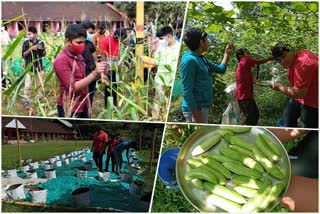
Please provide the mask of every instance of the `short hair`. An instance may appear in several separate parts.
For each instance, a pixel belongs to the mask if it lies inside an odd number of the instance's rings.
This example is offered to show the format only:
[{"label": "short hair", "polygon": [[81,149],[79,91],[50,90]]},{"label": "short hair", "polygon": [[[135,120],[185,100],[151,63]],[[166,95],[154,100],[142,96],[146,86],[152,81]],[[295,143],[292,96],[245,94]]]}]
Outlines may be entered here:
[{"label": "short hair", "polygon": [[240,48],[236,50],[236,57],[239,62],[240,62],[241,58],[240,60],[240,55],[244,55],[246,51],[249,51],[245,48]]},{"label": "short hair", "polygon": [[169,26],[164,26],[162,27],[157,31],[156,36],[159,37],[165,36],[168,35],[172,35],[173,37],[173,29]]},{"label": "short hair", "polygon": [[271,48],[272,55],[274,59],[275,59],[282,55],[284,51],[290,52],[289,51],[291,50],[287,47],[289,46],[288,44],[284,44],[280,42],[279,41],[276,45]]},{"label": "short hair", "polygon": [[185,33],[183,39],[188,48],[192,51],[198,50],[200,43],[201,40],[205,40],[207,37],[207,33],[203,31],[199,28],[189,28]]},{"label": "short hair", "polygon": [[91,29],[95,30],[95,26],[90,20],[86,20],[82,22],[81,25],[85,30],[87,30],[91,28]]},{"label": "short hair", "polygon": [[119,28],[115,30],[113,34],[114,36],[120,38],[121,39],[125,39],[127,37],[127,33],[125,28]]},{"label": "short hair", "polygon": [[79,24],[69,24],[67,28],[65,34],[65,38],[68,39],[72,40],[78,38],[78,37],[82,37],[86,38],[87,34],[85,29]]},{"label": "short hair", "polygon": [[183,20],[178,20],[172,24],[173,28],[173,29],[177,29],[178,30],[183,28]]},{"label": "short hair", "polygon": [[135,141],[131,141],[129,144],[131,148],[134,148],[136,144],[136,142]]},{"label": "short hair", "polygon": [[106,30],[106,26],[105,23],[100,23],[98,27],[98,30],[102,31]]},{"label": "short hair", "polygon": [[37,34],[37,30],[36,27],[32,26],[29,26],[28,28],[28,32],[30,32],[34,34]]}]

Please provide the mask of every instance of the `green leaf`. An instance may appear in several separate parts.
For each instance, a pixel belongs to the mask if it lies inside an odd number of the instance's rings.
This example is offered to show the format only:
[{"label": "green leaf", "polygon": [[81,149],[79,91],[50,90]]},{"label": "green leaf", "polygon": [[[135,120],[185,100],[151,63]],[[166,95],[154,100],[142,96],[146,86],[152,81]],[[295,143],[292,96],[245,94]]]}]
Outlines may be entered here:
[{"label": "green leaf", "polygon": [[212,24],[205,30],[209,33],[210,32],[214,32],[218,33],[219,31],[223,29],[224,28],[220,25],[216,24]]},{"label": "green leaf", "polygon": [[307,7],[303,4],[305,3],[299,2],[295,3],[293,3],[292,8],[294,10],[298,11],[303,12],[307,10]]},{"label": "green leaf", "polygon": [[19,44],[24,38],[25,37],[25,33],[24,32],[20,32],[13,42],[14,43],[11,43],[9,48],[8,49],[5,53],[3,57],[3,60],[7,60],[8,57],[12,54]]}]

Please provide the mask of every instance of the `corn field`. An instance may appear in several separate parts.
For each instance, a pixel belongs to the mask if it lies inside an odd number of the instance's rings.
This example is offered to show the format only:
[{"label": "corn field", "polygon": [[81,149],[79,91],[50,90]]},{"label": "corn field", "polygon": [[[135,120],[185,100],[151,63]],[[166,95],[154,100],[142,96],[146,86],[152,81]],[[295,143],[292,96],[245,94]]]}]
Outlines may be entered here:
[{"label": "corn field", "polygon": [[[7,115],[41,116],[48,117],[53,117],[57,116],[56,99],[58,95],[58,82],[52,66],[55,58],[61,52],[64,47],[64,35],[57,36],[52,34],[44,33],[38,36],[45,43],[47,53],[43,60],[45,70],[44,89],[44,96],[41,100],[36,96],[41,87],[37,83],[37,74],[31,71],[32,61],[26,68],[21,53],[22,44],[26,34],[22,32],[7,46],[2,46],[2,56],[3,80],[7,83],[2,85],[2,114]],[[112,97],[108,97],[108,107],[104,108],[104,95],[103,90],[105,86],[98,83],[93,103],[93,117],[99,119],[128,120],[150,121],[153,120],[162,121],[166,118],[169,95],[171,91],[171,87],[166,87],[164,95],[160,93],[160,96],[156,101],[155,96],[155,87],[154,76],[152,72],[148,72],[148,79],[144,84],[140,84],[135,78],[135,69],[136,63],[140,63],[139,59],[133,53],[133,48],[128,45],[122,45],[123,47],[120,52],[121,72],[116,67],[117,81],[118,86],[117,89],[111,86],[118,96],[118,104],[114,105],[112,101]],[[28,111],[22,107],[24,81],[29,74],[33,85],[31,107]],[[152,110],[156,102],[159,107],[160,113],[156,118],[152,114]],[[129,43],[124,40],[124,44]],[[149,49],[146,45],[145,49]]]}]

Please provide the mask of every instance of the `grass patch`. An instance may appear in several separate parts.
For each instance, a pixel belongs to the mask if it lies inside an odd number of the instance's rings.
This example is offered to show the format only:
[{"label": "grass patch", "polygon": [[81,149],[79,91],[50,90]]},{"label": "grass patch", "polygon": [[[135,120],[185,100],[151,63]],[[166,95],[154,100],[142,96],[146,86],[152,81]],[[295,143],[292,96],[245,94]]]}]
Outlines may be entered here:
[{"label": "grass patch", "polygon": [[[21,144],[21,154],[23,160],[31,159],[35,161],[44,160],[56,155],[60,155],[66,153],[82,148],[88,147],[90,148],[92,144],[92,141],[61,141],[63,140],[55,141],[39,141],[35,143],[25,144]],[[2,145],[2,169],[5,170],[9,168],[15,168],[19,166],[18,159],[18,147],[15,143],[10,145]]]}]

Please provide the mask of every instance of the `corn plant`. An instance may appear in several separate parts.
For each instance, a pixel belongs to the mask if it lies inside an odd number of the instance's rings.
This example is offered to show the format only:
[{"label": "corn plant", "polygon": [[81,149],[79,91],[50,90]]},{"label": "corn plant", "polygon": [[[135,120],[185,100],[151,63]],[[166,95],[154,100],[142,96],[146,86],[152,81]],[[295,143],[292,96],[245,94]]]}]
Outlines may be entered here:
[{"label": "corn plant", "polygon": [[[93,117],[98,118],[120,120],[143,120],[147,121],[154,120],[160,120],[164,121],[166,117],[168,100],[171,89],[171,87],[164,86],[164,93],[158,93],[159,97],[155,97],[156,86],[151,70],[148,74],[148,80],[144,83],[135,80],[135,67],[136,63],[141,63],[139,58],[134,55],[132,47],[123,45],[119,61],[121,65],[120,71],[117,66],[111,68],[117,73],[117,89],[111,84],[111,89],[115,91],[119,99],[117,105],[113,103],[112,97],[107,98],[108,108],[99,109]],[[62,51],[64,39],[63,36],[57,36],[46,33],[42,33],[39,38],[46,44],[46,57],[43,58],[43,62],[46,63],[46,74],[43,84],[45,89],[43,99],[40,100],[36,95],[42,88],[36,84],[37,74],[31,71],[32,66],[36,61],[31,62],[26,66],[21,65],[21,73],[15,76],[12,71],[7,73],[5,77],[8,83],[3,89],[2,99],[3,103],[6,107],[4,113],[9,114],[46,116],[57,116],[56,103],[56,98],[58,95],[58,81],[54,72],[52,64],[57,55]],[[25,33],[20,33],[9,45],[5,51],[2,59],[5,66],[5,72],[13,69],[9,62],[21,59],[21,49]],[[28,75],[31,79],[32,83],[32,96],[31,100],[32,106],[28,111],[22,111],[19,107],[18,101],[23,99],[23,88],[24,82]],[[64,100],[66,104],[65,108],[66,116],[70,117],[72,108],[76,100],[71,97],[65,96]],[[156,102],[161,111],[158,117],[153,117],[151,112]],[[98,84],[98,93],[102,93],[101,90],[106,85]]]}]

